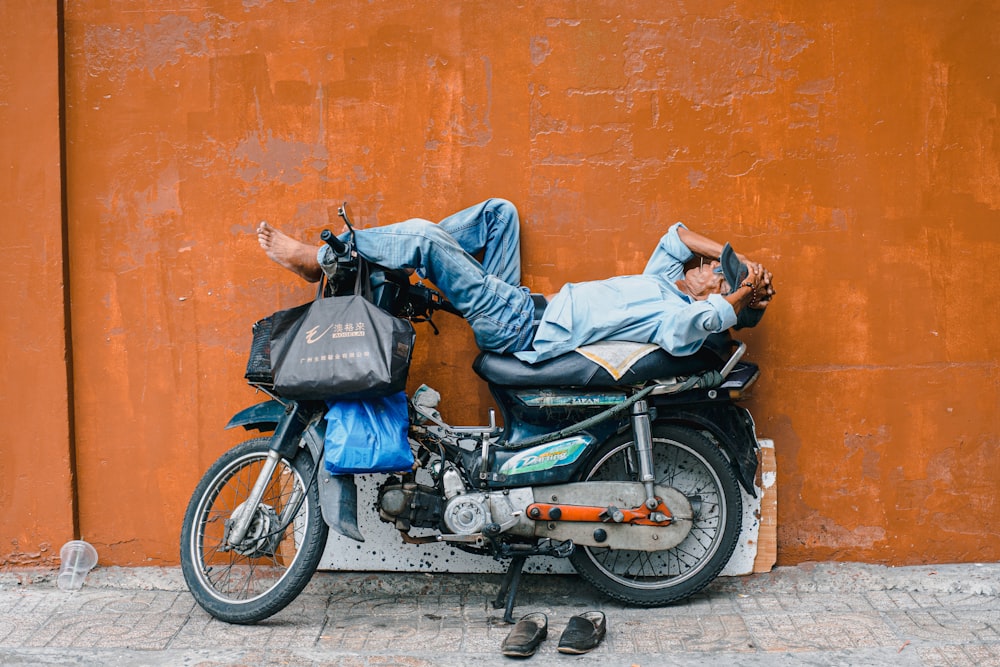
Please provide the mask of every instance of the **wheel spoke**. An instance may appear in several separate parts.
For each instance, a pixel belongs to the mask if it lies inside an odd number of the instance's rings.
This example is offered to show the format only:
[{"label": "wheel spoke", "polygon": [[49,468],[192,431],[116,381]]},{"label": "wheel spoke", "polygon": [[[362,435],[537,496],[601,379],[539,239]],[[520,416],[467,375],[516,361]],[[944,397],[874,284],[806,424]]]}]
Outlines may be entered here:
[{"label": "wheel spoke", "polygon": [[[232,547],[226,545],[223,526],[246,501],[261,469],[264,454],[259,454],[233,466],[227,475],[220,477],[210,501],[206,505],[201,522],[201,545],[198,552],[203,580],[219,597],[232,600],[248,600],[271,588],[287,571],[284,561],[293,562],[306,528],[305,523],[293,518],[284,538],[271,534],[279,525],[281,514],[285,512],[289,499],[305,493],[304,482],[295,470],[282,461],[251,519],[247,537],[243,544]],[[298,516],[303,516],[308,509],[308,499],[299,510]],[[284,552],[280,557],[276,550],[279,543]],[[261,513],[269,511],[270,521]]]},{"label": "wheel spoke", "polygon": [[[690,444],[681,439],[654,437],[653,454],[657,485],[674,488],[690,500],[694,514],[690,530],[681,542],[670,549],[653,552],[605,548],[582,547],[576,562],[581,561],[585,573],[596,567],[596,573],[614,585],[614,590],[665,591],[657,596],[670,601],[684,597],[683,593],[673,594],[670,589],[684,587],[695,591],[710,581],[728,558],[737,537],[726,533],[733,524],[728,506],[738,507],[739,497],[732,499],[735,480],[728,468],[725,486],[715,469],[727,465],[721,454],[715,454],[711,464],[705,456],[713,457],[713,452],[702,453],[714,445],[697,434],[692,434],[692,440],[702,439]],[[611,481],[635,481],[637,477],[633,448],[628,441],[611,448],[593,467],[587,479]],[[623,592],[620,599],[629,601],[635,598]],[[691,432],[673,429],[678,434]],[[711,567],[712,571],[701,574]]]},{"label": "wheel spoke", "polygon": [[[321,559],[329,529],[322,519],[312,460],[307,452],[300,450],[293,459],[280,458],[256,506],[250,507],[249,498],[267,461],[272,455],[269,438],[262,437],[245,442],[227,452],[211,466],[199,484],[185,514],[182,532],[181,566],[189,589],[197,602],[216,618],[233,623],[253,623],[273,615],[289,604],[305,587]],[[242,517],[247,525],[246,535],[237,543],[232,542],[233,523]]]}]

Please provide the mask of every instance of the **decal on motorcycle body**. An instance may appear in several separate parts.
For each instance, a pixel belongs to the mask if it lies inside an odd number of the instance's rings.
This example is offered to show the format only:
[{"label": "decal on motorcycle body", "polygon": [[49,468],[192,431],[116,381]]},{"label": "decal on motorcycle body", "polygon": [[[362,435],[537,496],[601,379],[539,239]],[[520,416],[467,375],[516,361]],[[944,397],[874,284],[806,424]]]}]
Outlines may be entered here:
[{"label": "decal on motorcycle body", "polygon": [[525,405],[531,407],[566,407],[609,406],[619,404],[625,400],[625,395],[620,393],[594,393],[560,392],[548,390],[517,391],[516,397]]},{"label": "decal on motorcycle body", "polygon": [[500,474],[510,476],[537,472],[571,464],[575,462],[584,450],[596,440],[592,435],[578,435],[533,448],[520,453],[505,462],[500,470]]}]

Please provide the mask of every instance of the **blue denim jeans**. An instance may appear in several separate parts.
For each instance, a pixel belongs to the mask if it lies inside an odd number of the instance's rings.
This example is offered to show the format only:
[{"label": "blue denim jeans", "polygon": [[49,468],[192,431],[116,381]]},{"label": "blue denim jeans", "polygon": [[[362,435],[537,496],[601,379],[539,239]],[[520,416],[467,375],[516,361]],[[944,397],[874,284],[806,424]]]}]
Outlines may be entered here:
[{"label": "blue denim jeans", "polygon": [[471,255],[483,254],[482,266],[486,273],[497,277],[515,287],[520,287],[521,274],[519,224],[518,212],[512,203],[502,199],[492,198],[447,217],[437,224],[455,239],[465,252]]},{"label": "blue denim jeans", "polygon": [[[390,269],[415,269],[434,283],[463,315],[471,326],[478,346],[483,350],[504,353],[511,353],[531,348],[534,306],[528,289],[520,285],[519,220],[516,209],[511,203],[501,199],[490,199],[445,218],[438,224],[417,218],[385,226],[354,231],[357,252],[369,261]],[[328,246],[322,246],[318,255],[319,263],[328,273],[335,269],[335,260]],[[482,252],[482,264],[472,256]]]}]

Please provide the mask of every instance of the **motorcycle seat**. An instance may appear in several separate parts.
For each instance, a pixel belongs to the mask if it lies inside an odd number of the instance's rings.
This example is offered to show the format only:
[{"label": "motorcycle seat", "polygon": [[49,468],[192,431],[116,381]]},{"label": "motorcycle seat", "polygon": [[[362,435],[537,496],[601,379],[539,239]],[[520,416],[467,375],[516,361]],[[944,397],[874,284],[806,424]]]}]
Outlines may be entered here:
[{"label": "motorcycle seat", "polygon": [[654,380],[663,380],[678,376],[687,376],[707,370],[719,370],[723,365],[725,359],[715,352],[715,345],[706,344],[693,355],[680,357],[673,356],[660,348],[648,354],[634,364],[621,378],[617,380],[600,365],[575,352],[570,352],[555,358],[535,364],[525,363],[513,356],[481,351],[473,364],[474,371],[487,382],[500,386],[515,387],[610,387],[641,384]]}]

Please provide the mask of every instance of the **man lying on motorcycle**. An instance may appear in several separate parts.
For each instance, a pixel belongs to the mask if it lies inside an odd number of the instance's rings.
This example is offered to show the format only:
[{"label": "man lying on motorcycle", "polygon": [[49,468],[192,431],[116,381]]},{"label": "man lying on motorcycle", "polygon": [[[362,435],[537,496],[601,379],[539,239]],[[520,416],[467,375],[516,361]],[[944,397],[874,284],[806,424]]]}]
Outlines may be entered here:
[{"label": "man lying on motorcycle", "polygon": [[[513,203],[500,199],[490,199],[435,223],[417,218],[376,228],[355,230],[356,251],[367,260],[387,268],[416,270],[435,284],[469,322],[481,350],[512,354],[529,363],[550,359],[589,343],[608,340],[655,343],[677,357],[695,353],[709,336],[732,327],[756,326],[774,293],[770,271],[718,243],[689,230],[681,223],[674,224],[659,242],[642,274],[565,285],[546,305],[535,330],[535,304],[527,288],[520,284],[519,217]],[[269,258],[311,282],[336,272],[338,259],[327,244],[318,248],[295,240],[262,221],[257,229],[258,241]],[[701,261],[690,268],[685,266],[700,256]],[[472,256],[482,253],[482,262]]]}]

